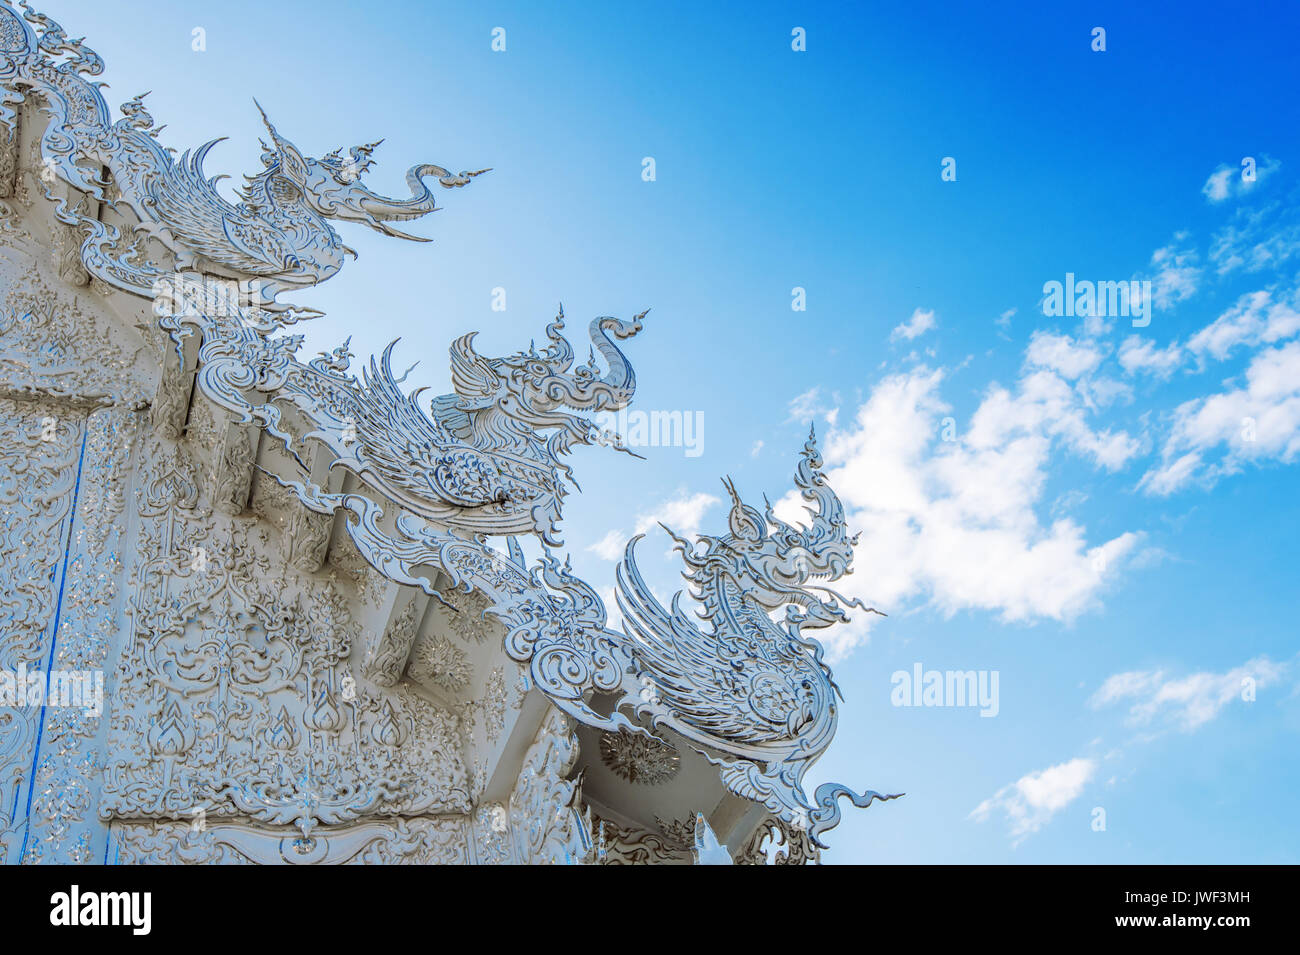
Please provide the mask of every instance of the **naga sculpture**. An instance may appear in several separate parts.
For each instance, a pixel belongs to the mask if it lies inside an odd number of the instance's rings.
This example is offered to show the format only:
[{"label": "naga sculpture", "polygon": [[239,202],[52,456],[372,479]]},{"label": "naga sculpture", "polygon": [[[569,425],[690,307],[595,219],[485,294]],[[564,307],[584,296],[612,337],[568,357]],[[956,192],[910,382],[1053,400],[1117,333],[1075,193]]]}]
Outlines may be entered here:
[{"label": "naga sculpture", "polygon": [[[452,391],[422,405],[420,390],[407,395],[391,370],[392,345],[357,377],[350,373],[347,345],[304,364],[295,356],[302,336],[278,334],[284,326],[317,313],[282,302],[279,294],[318,283],[338,272],[348,251],[330,221],[357,221],[386,234],[413,239],[391,226],[434,210],[429,177],[446,187],[464,186],[479,172],[451,175],[442,166],[418,165],[409,171],[410,199],[381,198],[360,184],[376,143],[308,159],[269,123],[261,173],[248,179],[238,205],[223,200],[202,170],[213,141],[174,161],[138,96],[121,108],[126,117],[114,124],[94,77],[104,70],[99,56],[24,3],[22,15],[0,0],[0,121],[14,137],[20,103],[37,96],[51,117],[40,143],[44,190],[58,220],[85,237],[75,255],[90,277],[153,302],[159,328],[170,336],[178,367],[164,368],[153,410],[176,408],[183,426],[193,390],[230,414],[231,429],[254,425],[279,441],[300,473],[268,473],[308,511],[341,521],[358,552],[384,577],[440,598],[433,579],[485,597],[488,612],[505,626],[504,649],[555,706],[596,730],[661,735],[703,753],[728,791],[763,806],[785,833],[802,840],[796,855],[812,857],[838,819],[840,795],[860,806],[895,796],[825,784],[809,799],[802,778],[835,735],[838,691],[811,632],[847,620],[846,608],[870,609],[825,585],[850,572],[853,549],[841,503],[827,484],[812,434],[794,478],[812,515],[809,526],[794,526],[744,503],[732,483],[728,534],[700,537],[698,549],[673,533],[707,628],[698,627],[675,599],[670,610],[656,600],[636,565],[634,537],[616,573],[623,630],[610,629],[600,595],[552,554],[570,470],[560,458],[580,444],[624,444],[577,412],[617,411],[632,399],[636,376],[616,343],[641,332],[644,311],[629,321],[603,316],[590,323],[591,353],[581,365],[565,335],[563,311],[546,328],[546,345],[496,359],[480,355],[469,333],[451,344]],[[202,296],[159,309],[157,289],[180,275],[236,281],[242,295],[224,311]],[[543,544],[541,563],[528,567],[513,535],[534,534]],[[84,208],[87,199],[119,209],[121,227]],[[257,444],[244,442],[238,459],[253,467]],[[322,480],[332,470],[349,472],[351,484]],[[505,536],[505,552],[487,541]]]},{"label": "naga sculpture", "polygon": [[[388,223],[422,217],[435,209],[435,198],[424,179],[435,176],[444,188],[463,186],[486,169],[454,175],[441,166],[425,164],[412,167],[406,176],[413,195],[406,199],[385,198],[365,188],[360,178],[372,165],[377,142],[352,148],[345,159],[337,149],[320,159],[306,157],[261,114],[272,142],[263,144],[263,171],[247,178],[238,205],[226,201],[214,188],[221,177],[206,178],[202,165],[218,138],[176,160],[158,140],[153,118],[143,107],[143,93],[121,107],[125,117],[114,124],[98,88],[84,77],[102,74],[103,60],[80,41],[70,40],[60,25],[23,3],[24,17],[0,7],[0,83],[0,122],[14,136],[17,106],[32,88],[41,94],[52,116],[40,143],[45,167],[74,188],[102,202],[111,181],[122,203],[140,218],[130,249],[114,251],[121,238],[116,227],[80,215],[61,201],[59,219],[88,232],[81,252],[91,273],[124,290],[151,296],[168,274],[138,261],[139,239],[153,237],[176,256],[176,272],[192,270],[237,280],[252,306],[282,312],[291,310],[275,298],[283,290],[314,285],[338,273],[348,250],[330,224],[330,220],[360,222],[385,234],[415,240]],[[297,310],[299,318],[314,312]]]},{"label": "naga sculpture", "polygon": [[[456,589],[481,591],[490,601],[486,612],[504,623],[506,654],[530,669],[530,678],[561,710],[595,729],[680,738],[715,765],[725,788],[766,808],[800,858],[812,858],[825,844],[821,836],[840,822],[839,798],[846,795],[858,808],[904,795],[854,791],[839,784],[821,784],[810,801],[803,788],[803,776],[831,743],[837,724],[836,688],[816,638],[802,633],[847,620],[846,607],[875,611],[818,583],[850,573],[853,539],[846,534],[842,504],[826,483],[814,437],[810,435],[794,479],[805,500],[816,505],[809,527],[794,526],[743,503],[728,483],[733,502],[727,536],[700,535],[701,551],[674,535],[710,630],[700,630],[681,609],[680,594],[669,611],[660,604],[636,567],[634,537],[618,570],[616,597],[623,614],[622,633],[608,627],[605,606],[595,589],[545,551],[540,566],[528,569],[514,546],[508,556],[486,544],[400,517],[392,529],[382,527],[383,510],[365,495],[327,492],[302,481],[287,484],[309,508],[321,513],[350,512],[348,530],[359,550],[389,578],[442,598],[421,569],[436,566]],[[786,608],[784,624],[774,623],[768,612]]]},{"label": "naga sculpture", "polygon": [[[280,290],[315,285],[337,273],[350,249],[344,245],[328,220],[359,222],[390,236],[429,242],[396,229],[389,223],[420,218],[436,209],[435,197],[423,179],[435,176],[444,188],[461,187],[488,169],[454,175],[441,166],[426,164],[411,167],[406,176],[412,195],[406,199],[385,198],[363,187],[360,177],[373,166],[372,154],[379,142],[353,147],[345,159],[337,149],[320,159],[307,157],[277,131],[258,104],[272,143],[262,142],[264,171],[246,178],[239,205],[230,204],[214,189],[218,178],[206,179],[202,167],[206,155],[220,140],[211,141],[176,162],[165,162],[156,140],[139,136],[151,129],[145,113],[118,123],[124,137],[134,136],[160,154],[151,174],[139,176],[126,196],[140,196],[141,231],[155,236],[177,254],[177,269],[262,279],[249,286],[264,293],[259,304],[270,305]],[[105,155],[110,159],[118,153],[110,149]]]},{"label": "naga sculpture", "polygon": [[[808,527],[795,527],[779,519],[767,503],[764,514],[743,502],[730,481],[724,482],[732,501],[726,536],[698,535],[699,550],[665,526],[689,570],[684,576],[702,607],[698,616],[711,624],[710,631],[701,631],[682,609],[680,592],[668,610],[655,599],[636,565],[634,536],[617,573],[617,597],[627,638],[620,643],[632,660],[641,688],[629,687],[626,696],[638,693],[633,709],[653,727],[667,726],[694,744],[719,770],[723,783],[736,794],[763,804],[777,817],[821,847],[820,834],[838,823],[837,797],[847,795],[859,806],[898,796],[869,792],[860,797],[842,786],[820,786],[814,805],[805,799],[801,781],[808,766],[825,750],[836,730],[838,689],[822,659],[822,645],[802,632],[846,621],[845,606],[878,612],[815,581],[835,580],[850,572],[856,537],[847,536],[842,504],[826,482],[814,434],[810,434],[794,479],[813,519]],[[769,613],[785,608],[784,625],[775,624]]]},{"label": "naga sculpture", "polygon": [[633,336],[642,329],[643,311],[629,322],[600,316],[590,324],[590,338],[610,367],[602,377],[593,349],[588,361],[574,368],[574,351],[563,333],[563,309],[545,330],[549,345],[500,358],[485,358],[473,348],[473,332],[454,340],[450,350],[454,392],[434,399],[427,414],[419,404],[420,391],[404,395],[391,371],[392,344],[370,366],[360,383],[347,374],[346,348],[328,360],[312,362],[305,382],[282,389],[280,400],[294,403],[314,420],[317,428],[303,437],[321,439],[336,456],[334,463],[366,478],[409,511],[483,535],[534,534],[554,546],[569,469],[559,460],[576,444],[619,443],[589,420],[561,409],[600,411],[621,409],[630,401],[636,385],[632,368],[613,341]]},{"label": "naga sculpture", "polygon": [[[158,140],[153,118],[138,95],[121,107],[126,118],[113,124],[98,88],[84,78],[102,73],[103,61],[80,41],[70,41],[60,25],[24,5],[25,18],[0,6],[0,120],[13,136],[17,118],[14,108],[34,89],[48,105],[52,116],[41,142],[48,195],[59,203],[58,217],[88,234],[80,251],[87,270],[112,285],[154,299],[154,309],[183,363],[184,340],[197,335],[198,382],[206,395],[245,422],[259,422],[301,462],[310,438],[322,442],[336,456],[331,467],[350,470],[412,512],[437,521],[454,521],[474,534],[534,534],[554,545],[569,469],[560,460],[575,444],[611,444],[626,451],[617,437],[599,430],[591,420],[562,410],[614,411],[626,406],[636,389],[633,370],[615,343],[640,332],[645,311],[630,320],[596,318],[589,328],[594,349],[588,361],[575,367],[562,313],[545,329],[549,344],[500,359],[481,356],[473,347],[473,334],[462,336],[451,345],[453,393],[436,399],[427,413],[418,403],[420,394],[404,395],[390,369],[391,345],[359,380],[349,374],[346,348],[305,365],[291,359],[301,339],[270,336],[284,325],[319,314],[278,300],[280,292],[317,284],[337,273],[348,251],[329,220],[360,222],[391,236],[414,238],[389,225],[427,215],[436,208],[425,177],[452,189],[485,171],[450,174],[443,166],[418,165],[407,176],[413,195],[401,201],[376,195],[361,184],[377,142],[310,159],[283,137],[263,112],[271,144],[263,143],[263,172],[246,178],[241,203],[233,206],[217,193],[202,164],[218,139],[183,154],[176,162]],[[132,241],[125,248],[118,228],[86,213],[48,189],[57,175],[74,188],[107,202],[107,182],[88,168],[102,163],[117,193],[116,200],[136,212]],[[175,269],[163,270],[140,256],[140,243],[150,237],[174,254]],[[313,424],[299,441],[281,427],[282,408],[294,406]],[[211,277],[236,281],[241,293],[235,301],[212,297]],[[599,351],[610,368],[603,376],[594,355]]]}]

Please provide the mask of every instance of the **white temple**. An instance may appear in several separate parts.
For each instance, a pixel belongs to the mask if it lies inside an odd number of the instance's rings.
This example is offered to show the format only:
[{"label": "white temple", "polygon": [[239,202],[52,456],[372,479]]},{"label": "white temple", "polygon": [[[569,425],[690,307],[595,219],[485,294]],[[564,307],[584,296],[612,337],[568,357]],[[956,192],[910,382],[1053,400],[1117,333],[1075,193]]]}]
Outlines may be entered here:
[{"label": "white temple", "polygon": [[[727,529],[677,544],[706,619],[660,604],[638,573],[633,539],[616,574],[622,628],[610,629],[598,592],[553,555],[570,469],[561,457],[578,445],[620,445],[584,416],[626,407],[636,387],[622,344],[641,330],[641,319],[595,318],[588,330],[600,361],[577,364],[561,315],[545,327],[545,347],[498,358],[477,353],[470,333],[450,345],[454,393],[423,402],[395,382],[386,353],[353,372],[347,346],[302,362],[291,326],[316,314],[292,303],[293,291],[325,281],[342,267],[345,248],[331,220],[361,223],[391,235],[435,208],[435,190],[467,186],[477,173],[414,165],[407,199],[378,196],[364,187],[372,145],[309,158],[267,120],[263,167],[229,203],[202,168],[211,143],[177,156],[165,146],[139,96],[114,121],[97,85],[102,60],[45,15],[0,1],[0,649],[0,861],[11,863],[578,863],[803,862],[816,859],[845,795],[860,807],[890,797],[828,784],[809,797],[801,780],[835,735],[837,691],[811,631],[845,620],[848,602],[822,584],[849,572],[853,545],[811,436],[794,479],[810,506],[810,525],[792,526],[733,497]],[[541,563],[528,567],[518,539],[531,535],[543,545]]]}]

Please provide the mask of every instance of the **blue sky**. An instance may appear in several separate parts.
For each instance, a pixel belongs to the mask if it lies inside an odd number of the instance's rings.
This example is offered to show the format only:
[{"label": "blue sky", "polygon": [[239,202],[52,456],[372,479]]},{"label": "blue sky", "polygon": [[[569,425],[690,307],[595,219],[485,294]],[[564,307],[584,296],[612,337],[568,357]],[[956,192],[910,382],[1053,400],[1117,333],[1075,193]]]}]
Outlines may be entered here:
[{"label": "blue sky", "polygon": [[[577,343],[590,317],[653,310],[627,350],[639,377],[635,408],[703,413],[703,453],[647,447],[648,462],[589,448],[573,458],[583,493],[569,498],[564,533],[578,571],[601,588],[614,580],[607,542],[665,516],[682,531],[722,529],[724,473],[753,501],[785,494],[809,420],[815,421],[860,543],[855,574],[840,584],[890,614],[830,638],[845,699],[838,738],[812,776],[909,795],[845,818],[826,857],[829,862],[1300,862],[1295,541],[1300,420],[1300,120],[1293,57],[1300,12],[1288,4],[1131,9],[1131,4],[901,5],[540,4],[132,3],[130,17],[102,4],[52,0],[41,8],[104,55],[113,106],[143,90],[168,144],[186,148],[225,134],[207,169],[236,175],[258,169],[256,95],[282,133],[310,155],[386,137],[367,185],[400,195],[406,168],[419,161],[493,172],[445,198],[446,208],[415,228],[433,244],[400,243],[354,228],[344,238],[361,253],[337,278],[297,300],[328,311],[307,329],[310,352],[348,336],[362,358],[401,336],[395,364],[421,360],[410,382],[450,391],[446,349],[453,336],[478,328],[481,351],[504,355],[537,336],[562,301]],[[1116,316],[1083,320],[1043,315],[1043,284],[1071,274],[1092,281],[1150,280],[1157,308],[1146,328]],[[891,674],[923,668],[998,672],[998,716],[967,707],[894,707]],[[647,555],[645,572],[663,595],[676,588],[675,564]],[[506,52],[491,51],[492,28],[506,29]],[[807,311],[792,311],[792,288],[806,289]],[[1106,29],[1106,51],[1091,50],[1093,27]],[[956,181],[940,179],[943,157],[956,160]],[[792,28],[806,30],[806,51],[791,50]],[[491,310],[493,288],[506,289],[506,311]],[[643,158],[655,158],[655,181],[642,180]]]}]

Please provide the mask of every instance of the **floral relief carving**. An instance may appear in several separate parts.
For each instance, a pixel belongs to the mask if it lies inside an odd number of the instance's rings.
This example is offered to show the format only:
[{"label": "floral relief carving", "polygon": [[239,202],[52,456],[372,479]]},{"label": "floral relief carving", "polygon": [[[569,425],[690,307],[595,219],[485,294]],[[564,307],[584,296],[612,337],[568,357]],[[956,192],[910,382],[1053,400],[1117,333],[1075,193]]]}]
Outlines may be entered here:
[{"label": "floral relief carving", "polygon": [[103,757],[99,735],[111,698],[103,678],[120,630],[121,543],[123,539],[126,483],[142,415],[116,407],[94,412],[88,419],[74,521],[67,550],[68,558],[52,668],[92,675],[86,689],[99,698],[96,706],[59,706],[48,709],[37,779],[38,793],[30,809],[27,861],[34,862],[48,856],[51,861],[89,862],[99,825],[94,817],[91,785],[102,769]]},{"label": "floral relief carving", "polygon": [[152,457],[140,499],[139,562],[132,605],[133,632],[118,671],[124,695],[138,703],[114,718],[101,812],[113,818],[181,819],[200,806],[209,818],[230,817],[298,827],[307,838],[317,826],[346,823],[364,816],[468,811],[469,803],[457,718],[398,688],[380,698],[361,686],[345,699],[346,660],[361,631],[331,580],[302,590],[282,559],[277,568],[270,534],[249,520],[224,517],[199,504],[199,485],[183,455],[159,447]]},{"label": "floral relief carving", "polygon": [[45,283],[36,269],[7,280],[0,297],[0,388],[11,393],[65,399],[73,403],[106,404],[117,401],[132,408],[143,407],[145,388],[134,373],[134,352],[128,354],[78,297],[56,291]]},{"label": "floral relief carving", "polygon": [[524,759],[519,778],[512,796],[510,817],[520,864],[573,864],[591,862],[595,857],[590,813],[583,804],[580,778],[571,778],[579,756],[579,746],[573,719],[551,707]]},{"label": "floral relief carving", "polygon": [[410,672],[413,678],[422,682],[431,682],[453,693],[463,691],[469,684],[472,674],[472,668],[467,654],[447,640],[439,636],[434,636],[416,644],[410,665]]},{"label": "floral relief carving", "polygon": [[387,627],[379,639],[368,649],[365,673],[368,679],[380,686],[390,687],[398,682],[406,665],[420,620],[419,611],[423,608],[413,599],[407,602],[404,608]]},{"label": "floral relief carving", "polygon": [[446,595],[446,600],[457,611],[451,614],[447,627],[448,631],[467,644],[474,644],[482,641],[486,636],[489,620],[484,616],[490,605],[486,597],[478,591],[467,593],[458,590]]},{"label": "floral relief carving", "polygon": [[313,865],[406,864],[417,865],[456,865],[469,863],[468,826],[465,817],[457,816],[399,818],[384,823],[364,822],[345,827],[322,828],[305,837],[295,830],[274,830],[239,824],[206,825],[200,830],[191,823],[115,823],[110,846],[113,861],[119,864],[170,864],[179,861],[191,864],[277,865]]},{"label": "floral relief carving", "polygon": [[680,845],[676,840],[642,828],[621,825],[609,819],[593,816],[598,863],[608,865],[689,865],[692,861],[691,850]]},{"label": "floral relief carving", "polygon": [[675,777],[680,769],[680,755],[673,747],[655,738],[623,731],[616,733],[601,733],[599,745],[602,761],[612,771],[629,782],[651,785],[661,784]]},{"label": "floral relief carving", "polygon": [[[0,397],[0,559],[0,572],[8,583],[0,599],[0,613],[6,618],[4,638],[0,643],[0,671],[46,670],[62,568],[62,556],[72,515],[72,501],[84,425],[80,417],[67,415],[67,409],[49,401],[16,401]],[[11,808],[24,805],[35,784],[31,771],[40,709],[31,707],[0,707],[0,861],[17,862],[22,847],[25,819]]]}]

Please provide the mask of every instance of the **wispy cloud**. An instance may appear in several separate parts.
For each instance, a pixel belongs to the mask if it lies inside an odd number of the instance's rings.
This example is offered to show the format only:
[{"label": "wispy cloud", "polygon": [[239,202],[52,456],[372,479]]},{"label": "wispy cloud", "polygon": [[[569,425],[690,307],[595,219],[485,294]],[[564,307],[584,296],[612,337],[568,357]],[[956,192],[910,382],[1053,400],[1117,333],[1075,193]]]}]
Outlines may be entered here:
[{"label": "wispy cloud", "polygon": [[1275,300],[1273,291],[1261,290],[1243,296],[1212,323],[1199,331],[1188,342],[1188,350],[1201,355],[1207,355],[1218,360],[1225,360],[1236,346],[1245,345],[1271,344],[1294,336],[1300,329],[1300,312],[1293,302]]},{"label": "wispy cloud", "polygon": [[627,539],[623,532],[617,529],[611,529],[598,541],[586,547],[586,551],[595,553],[604,560],[611,561],[617,560],[622,555]]},{"label": "wispy cloud", "polygon": [[720,500],[716,495],[702,492],[694,493],[680,492],[677,496],[666,500],[651,512],[639,514],[636,523],[636,534],[642,534],[662,523],[681,536],[689,537],[698,533],[705,513]]},{"label": "wispy cloud", "polygon": [[1026,354],[1026,362],[1033,366],[1051,369],[1067,379],[1075,379],[1096,369],[1104,357],[1099,348],[1090,341],[1076,341],[1067,335],[1060,335],[1037,330],[1032,336]]},{"label": "wispy cloud", "polygon": [[1293,341],[1281,347],[1263,349],[1253,357],[1246,372],[1246,385],[1182,403],[1174,413],[1170,432],[1162,449],[1161,462],[1145,473],[1138,486],[1150,495],[1166,496],[1196,481],[1210,487],[1225,475],[1238,472],[1246,463],[1293,462],[1300,456],[1300,341]]},{"label": "wispy cloud", "polygon": [[1264,180],[1281,166],[1281,162],[1264,155],[1258,159],[1252,159],[1248,166],[1244,160],[1237,165],[1221,164],[1210,174],[1202,188],[1203,195],[1212,203],[1219,203],[1231,198],[1238,198],[1247,194],[1260,185]]},{"label": "wispy cloud", "polygon": [[1289,260],[1300,256],[1300,217],[1293,201],[1271,203],[1258,208],[1246,207],[1237,209],[1232,219],[1214,234],[1210,247],[1209,254],[1219,276],[1227,275],[1239,269],[1251,273],[1280,268]]},{"label": "wispy cloud", "polygon": [[1170,309],[1194,295],[1199,288],[1202,270],[1198,263],[1199,257],[1194,247],[1186,244],[1190,237],[1185,231],[1175,234],[1173,242],[1155,251],[1152,256],[1150,265],[1155,270],[1146,276],[1152,283],[1152,297],[1155,307],[1161,310]]},{"label": "wispy cloud", "polygon": [[1168,379],[1184,360],[1184,351],[1176,341],[1160,349],[1148,338],[1134,334],[1128,336],[1119,347],[1118,361],[1129,375],[1144,373],[1159,379]]},{"label": "wispy cloud", "polygon": [[[1171,676],[1161,669],[1120,672],[1107,678],[1087,702],[1091,709],[1101,709],[1119,704],[1128,706],[1127,723],[1155,732],[1139,740],[1147,743],[1163,729],[1194,732],[1215,719],[1225,707],[1238,700],[1254,700],[1256,690],[1278,682],[1287,672],[1291,664],[1274,662],[1265,657],[1258,657],[1223,673],[1199,672],[1184,676]],[[983,822],[999,810],[1007,819],[1013,846],[1044,827],[1052,818],[1079,797],[1100,766],[1094,758],[1078,757],[1040,771],[1032,772],[1004,787],[976,807],[968,818]],[[1123,750],[1111,750],[1106,758],[1116,758]],[[1099,736],[1091,745],[1100,746],[1103,740]]]},{"label": "wispy cloud", "polygon": [[925,310],[917,307],[909,319],[895,327],[891,334],[891,340],[905,339],[911,341],[935,327],[936,323],[934,310]]},{"label": "wispy cloud", "polygon": [[1095,775],[1098,765],[1095,760],[1080,757],[1026,775],[999,790],[970,813],[969,818],[978,821],[986,821],[993,812],[1000,811],[1007,820],[1014,845],[1018,845],[1027,836],[1039,831],[1057,814],[1080,796],[1088,783]]},{"label": "wispy cloud", "polygon": [[805,425],[818,419],[823,419],[833,425],[838,417],[838,404],[824,400],[820,386],[815,386],[790,400],[788,407],[787,421],[793,421]]},{"label": "wispy cloud", "polygon": [[1196,730],[1216,718],[1223,709],[1235,700],[1254,699],[1254,691],[1277,682],[1287,672],[1288,664],[1274,662],[1265,657],[1259,657],[1223,673],[1200,672],[1181,677],[1171,677],[1162,670],[1123,672],[1109,677],[1088,701],[1092,708],[1101,708],[1123,702],[1129,706],[1128,719],[1131,724],[1145,726],[1161,721],[1185,732]]},{"label": "wispy cloud", "polygon": [[[637,514],[635,525],[635,534],[643,534],[656,528],[662,524],[672,529],[675,533],[688,538],[699,532],[704,516],[711,507],[719,502],[719,496],[704,492],[692,493],[682,490],[673,497],[666,499],[651,511]],[[628,538],[621,529],[615,528],[610,530],[599,540],[589,545],[584,549],[608,561],[618,560],[623,556]]]}]

